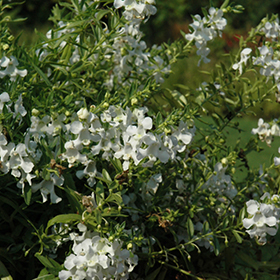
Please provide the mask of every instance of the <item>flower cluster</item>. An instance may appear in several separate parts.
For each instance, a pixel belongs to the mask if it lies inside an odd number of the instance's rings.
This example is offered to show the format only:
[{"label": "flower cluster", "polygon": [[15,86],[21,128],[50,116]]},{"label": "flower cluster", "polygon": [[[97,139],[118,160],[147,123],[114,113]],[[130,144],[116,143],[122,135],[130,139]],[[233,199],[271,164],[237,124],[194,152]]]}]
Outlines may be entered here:
[{"label": "flower cluster", "polygon": [[250,200],[246,203],[247,211],[251,218],[243,218],[243,226],[247,229],[246,231],[250,236],[252,238],[256,237],[259,243],[264,244],[266,243],[266,234],[273,236],[277,233],[280,215],[280,210],[275,204],[279,199],[279,195],[273,195],[272,197],[266,192],[261,198],[261,200],[267,200],[271,203],[260,203],[254,200]]},{"label": "flower cluster", "polygon": [[227,23],[226,19],[223,16],[223,11],[220,9],[216,9],[212,7],[209,10],[209,15],[203,18],[199,15],[195,15],[193,18],[194,22],[190,26],[192,30],[192,34],[186,34],[185,36],[186,40],[190,41],[194,40],[197,48],[197,54],[201,57],[198,63],[198,67],[202,60],[205,64],[211,61],[207,56],[210,52],[210,50],[207,46],[207,42],[212,40],[216,37],[222,35],[222,31],[225,27]]},{"label": "flower cluster", "polygon": [[125,8],[125,12],[124,10],[123,15],[127,20],[138,19],[143,19],[146,17],[150,17],[150,15],[152,15],[156,14],[157,10],[155,6],[152,5],[155,4],[155,0],[142,0],[138,1],[134,0],[114,0],[114,7],[117,9],[123,7]]},{"label": "flower cluster", "polygon": [[123,280],[128,279],[130,273],[138,263],[138,259],[137,255],[126,249],[122,249],[122,242],[118,240],[111,242],[106,238],[102,238],[96,234],[93,238],[86,238],[82,241],[74,244],[72,249],[73,253],[68,256],[64,263],[64,267],[68,270],[63,270],[59,272],[59,279],[66,280],[72,277],[72,279],[104,279],[102,280],[110,279]]},{"label": "flower cluster", "polygon": [[269,123],[264,122],[264,121],[261,117],[258,121],[258,128],[253,128],[251,132],[253,135],[258,134],[260,140],[263,141],[265,141],[269,146],[271,143],[274,135],[275,136],[280,136],[280,128],[278,124],[277,123],[278,120],[274,120],[271,126],[270,125]]},{"label": "flower cluster", "polygon": [[259,56],[255,58],[254,56],[253,61],[254,65],[257,65],[261,67],[260,72],[260,74],[268,78],[269,80],[269,77],[273,77],[278,87],[279,90],[280,88],[280,80],[279,82],[280,76],[280,70],[279,72],[280,64],[280,60],[276,57],[274,52],[272,48],[265,45],[262,45],[264,46],[258,48],[259,52]]},{"label": "flower cluster", "polygon": [[205,189],[210,190],[210,192],[218,194],[222,194],[231,199],[232,199],[236,196],[237,192],[236,188],[232,185],[230,175],[225,174],[227,167],[228,166],[223,166],[223,164],[219,162],[215,165],[213,174],[210,177],[205,183],[202,188]]},{"label": "flower cluster", "polygon": [[265,37],[268,38],[272,38],[270,39],[276,40],[279,36],[280,29],[279,20],[277,17],[274,21],[267,21],[264,26],[260,31],[265,33]]},{"label": "flower cluster", "polygon": [[[71,122],[67,124],[65,116],[59,114],[55,119],[47,115],[41,119],[36,116],[31,116],[31,126],[26,130],[25,137],[25,144],[21,143],[16,145],[7,141],[3,134],[1,137],[0,153],[2,162],[1,171],[7,174],[11,169],[11,173],[14,177],[19,178],[18,187],[23,189],[26,181],[28,182],[34,192],[40,190],[43,198],[44,203],[47,199],[47,195],[50,194],[52,203],[57,203],[61,200],[55,193],[54,187],[63,185],[64,179],[62,174],[55,174],[52,170],[56,168],[55,158],[59,157],[63,161],[67,162],[69,168],[81,163],[84,168],[76,172],[77,177],[81,180],[84,176],[91,187],[95,184],[95,177],[101,174],[97,170],[94,156],[101,154],[102,158],[109,161],[112,158],[121,159],[124,171],[126,171],[132,163],[136,166],[141,162],[143,166],[152,166],[158,160],[163,163],[167,163],[169,160],[174,161],[178,160],[177,153],[182,153],[191,142],[194,135],[194,128],[190,129],[182,120],[178,127],[174,127],[172,132],[169,136],[164,133],[156,133],[152,132],[153,122],[152,118],[144,115],[147,113],[147,108],[139,108],[132,111],[127,107],[124,111],[121,107],[110,106],[109,109],[104,111],[100,117],[84,108],[81,109],[71,117]],[[47,170],[50,175],[38,183],[31,182],[36,176],[30,173],[34,167],[34,163],[38,163],[42,155],[42,151],[39,147],[42,140],[49,144],[56,143],[53,153],[53,162]],[[57,153],[61,139],[60,132],[63,132],[66,141],[64,145],[65,151],[59,155]],[[7,94],[3,92],[2,97],[3,104],[9,100]],[[152,181],[148,185],[150,189],[154,189]],[[60,166],[59,170],[62,171]]]},{"label": "flower cluster", "polygon": [[[83,43],[78,34],[77,27],[74,27],[62,21],[57,22],[57,30],[49,30],[46,35],[47,41],[41,48],[35,52],[42,62],[52,51],[59,41],[59,51],[67,50],[72,52],[67,63],[69,67],[85,59],[90,64],[95,64],[95,61],[101,61],[104,68],[107,66],[112,70],[104,76],[104,85],[111,91],[115,84],[129,85],[137,82],[142,89],[142,81],[146,80],[151,77],[157,82],[163,83],[165,75],[171,73],[171,67],[164,54],[164,48],[154,45],[149,52],[145,41],[141,40],[142,36],[140,29],[140,25],[145,18],[156,13],[155,2],[153,0],[138,2],[134,0],[124,1],[114,0],[114,7],[117,9],[124,7],[123,17],[127,20],[124,25],[119,24],[116,28],[117,35],[112,38],[107,34],[111,31],[106,24],[102,31],[106,40],[101,45],[98,39],[93,43],[96,50],[93,55],[90,50],[85,51],[86,47],[80,48]],[[72,34],[71,38],[75,38],[75,42],[69,40],[68,34]],[[48,76],[53,72],[48,67]]]}]

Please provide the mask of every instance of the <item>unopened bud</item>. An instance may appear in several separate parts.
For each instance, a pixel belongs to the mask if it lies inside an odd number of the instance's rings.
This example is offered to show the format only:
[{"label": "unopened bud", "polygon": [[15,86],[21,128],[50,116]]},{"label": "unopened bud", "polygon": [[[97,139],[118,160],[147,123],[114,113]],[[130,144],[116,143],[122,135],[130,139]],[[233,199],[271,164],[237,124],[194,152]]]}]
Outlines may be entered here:
[{"label": "unopened bud", "polygon": [[109,105],[109,103],[108,102],[104,102],[103,107],[103,108],[108,109]]},{"label": "unopened bud", "polygon": [[223,158],[221,161],[221,162],[224,167],[228,165],[228,159],[227,158]]},{"label": "unopened bud", "polygon": [[8,44],[4,44],[2,47],[4,51],[5,50],[9,49],[9,45]]},{"label": "unopened bud", "polygon": [[34,108],[32,110],[32,116],[39,116],[40,113],[39,110],[38,110]]},{"label": "unopened bud", "polygon": [[131,101],[131,105],[136,105],[138,103],[138,99],[136,98],[132,98]]}]

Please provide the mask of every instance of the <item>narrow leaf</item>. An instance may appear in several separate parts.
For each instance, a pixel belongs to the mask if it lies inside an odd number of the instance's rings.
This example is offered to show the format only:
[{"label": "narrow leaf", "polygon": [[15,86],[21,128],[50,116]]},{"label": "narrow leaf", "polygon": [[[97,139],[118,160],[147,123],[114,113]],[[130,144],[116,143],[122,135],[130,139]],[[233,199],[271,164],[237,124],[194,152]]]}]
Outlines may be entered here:
[{"label": "narrow leaf", "polygon": [[232,230],[232,232],[236,239],[238,243],[242,243],[243,239],[242,238],[238,233],[236,230]]},{"label": "narrow leaf", "polygon": [[50,220],[49,221],[47,227],[47,229],[54,225],[54,224],[59,223],[67,223],[65,224],[71,223],[75,221],[80,221],[82,219],[81,215],[75,214],[61,214],[56,216]]}]

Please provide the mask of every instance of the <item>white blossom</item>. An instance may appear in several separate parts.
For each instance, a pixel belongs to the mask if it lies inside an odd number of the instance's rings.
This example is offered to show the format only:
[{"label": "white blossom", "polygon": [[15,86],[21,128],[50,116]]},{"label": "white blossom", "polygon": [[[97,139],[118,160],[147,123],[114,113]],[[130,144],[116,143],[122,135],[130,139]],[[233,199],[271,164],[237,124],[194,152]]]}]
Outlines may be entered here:
[{"label": "white blossom", "polygon": [[13,81],[15,81],[17,76],[24,77],[27,75],[27,70],[19,70],[17,67],[19,64],[17,59],[13,56],[12,56],[9,58],[5,56],[0,60],[0,66],[3,68],[5,68],[5,70],[0,70],[0,78],[4,78],[6,75],[10,76],[10,80]]},{"label": "white blossom", "polygon": [[234,64],[233,64],[232,68],[235,70],[239,69],[240,76],[243,72],[243,66],[247,64],[248,59],[250,58],[250,54],[252,51],[252,49],[248,48],[246,48],[242,50],[240,54],[240,61]]},{"label": "white blossom", "polygon": [[266,234],[273,236],[277,233],[278,225],[278,221],[274,215],[275,206],[270,204],[260,203],[254,200],[250,200],[246,203],[247,211],[251,218],[243,218],[243,226],[247,229],[246,231],[250,236],[252,238],[256,237],[260,243],[265,244],[266,242]]},{"label": "white blossom", "polygon": [[40,190],[43,199],[43,203],[45,203],[46,202],[48,198],[47,197],[49,193],[51,202],[55,204],[59,203],[62,199],[63,198],[58,197],[55,192],[55,186],[62,186],[64,182],[64,180],[63,176],[59,177],[55,174],[51,174],[49,180],[43,180],[39,183],[37,184],[33,184],[31,187],[32,191],[35,192],[39,190]]},{"label": "white blossom", "polygon": [[59,272],[59,279],[66,280],[70,277],[73,279],[98,279],[107,280],[111,279],[120,280],[124,280],[129,278],[129,273],[133,271],[138,262],[138,257],[130,251],[126,249],[122,249],[122,242],[118,240],[111,242],[106,238],[102,238],[97,235],[93,237],[84,239],[81,243],[74,243],[72,250],[73,250],[73,254],[69,255],[64,262],[64,267],[68,270],[63,270]]}]

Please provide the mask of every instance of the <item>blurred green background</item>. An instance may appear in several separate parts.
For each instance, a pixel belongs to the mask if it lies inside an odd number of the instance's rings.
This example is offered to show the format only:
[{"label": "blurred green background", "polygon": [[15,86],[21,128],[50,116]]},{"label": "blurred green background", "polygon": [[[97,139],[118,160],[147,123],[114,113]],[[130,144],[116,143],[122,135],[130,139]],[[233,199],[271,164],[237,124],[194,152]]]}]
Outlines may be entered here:
[{"label": "blurred green background", "polygon": [[[220,0],[167,0],[156,0],[156,5],[158,12],[155,16],[151,17],[149,21],[142,27],[146,35],[146,39],[150,44],[159,43],[170,39],[173,40],[180,36],[180,29],[187,31],[188,24],[191,20],[191,16],[198,13],[201,14],[201,7],[208,8],[211,6],[218,7],[224,2]],[[274,0],[264,1],[258,0],[238,0],[230,2],[234,5],[242,4],[245,9],[242,15],[231,15],[228,23],[234,30],[243,31],[247,30],[252,26],[257,25],[262,18],[266,16],[266,14],[277,13],[280,11],[280,0]],[[35,27],[39,30],[46,29],[49,25],[48,20],[52,7],[59,2],[67,2],[67,0],[26,0],[26,1],[9,12],[14,17],[22,17],[27,19],[19,25],[26,30],[33,31]],[[2,1],[6,3],[20,2],[21,1],[7,0]],[[18,25],[11,26],[16,33]]]}]

